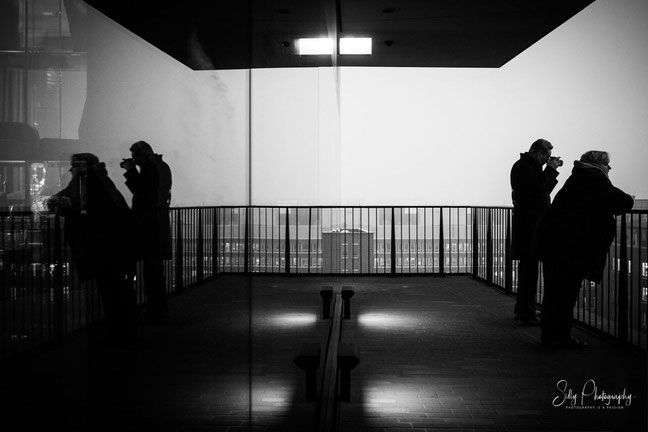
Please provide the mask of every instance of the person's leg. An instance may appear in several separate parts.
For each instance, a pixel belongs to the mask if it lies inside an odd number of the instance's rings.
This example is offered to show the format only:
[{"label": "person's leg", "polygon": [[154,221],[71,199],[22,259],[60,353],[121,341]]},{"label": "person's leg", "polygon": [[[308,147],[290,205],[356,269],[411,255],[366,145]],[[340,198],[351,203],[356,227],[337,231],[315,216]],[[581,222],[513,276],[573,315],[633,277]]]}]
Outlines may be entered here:
[{"label": "person's leg", "polygon": [[560,347],[569,348],[578,348],[583,347],[587,345],[575,339],[571,335],[571,331],[573,316],[573,312],[582,284],[582,278],[571,269],[564,265],[560,265],[557,274],[557,289],[555,329],[556,342]]},{"label": "person's leg", "polygon": [[524,320],[535,318],[535,303],[537,291],[538,269],[538,261],[533,259],[520,259],[518,266],[518,278],[517,297],[514,312],[516,318]]},{"label": "person's leg", "polygon": [[557,340],[556,329],[556,301],[556,297],[555,265],[549,262],[543,262],[544,273],[544,291],[542,301],[541,326],[542,331],[541,336],[541,341],[543,345],[551,345]]},{"label": "person's leg", "polygon": [[582,285],[582,279],[568,270],[564,275],[564,283],[563,285],[564,293],[561,299],[559,326],[559,341],[569,342],[572,339],[571,332],[573,313]]},{"label": "person's leg", "polygon": [[108,342],[113,343],[118,340],[118,305],[117,286],[119,281],[110,272],[102,271],[95,274],[95,280],[102,304],[103,310],[103,336]]},{"label": "person's leg", "polygon": [[132,276],[124,274],[120,275],[120,281],[116,288],[117,290],[117,303],[116,312],[118,321],[117,326],[120,340],[125,343],[133,343],[137,341],[137,305],[136,294],[133,285]]},{"label": "person's leg", "polygon": [[163,259],[155,256],[151,256],[144,259],[143,264],[145,289],[147,294],[149,313],[152,322],[157,322],[165,317],[168,311],[166,296]]}]

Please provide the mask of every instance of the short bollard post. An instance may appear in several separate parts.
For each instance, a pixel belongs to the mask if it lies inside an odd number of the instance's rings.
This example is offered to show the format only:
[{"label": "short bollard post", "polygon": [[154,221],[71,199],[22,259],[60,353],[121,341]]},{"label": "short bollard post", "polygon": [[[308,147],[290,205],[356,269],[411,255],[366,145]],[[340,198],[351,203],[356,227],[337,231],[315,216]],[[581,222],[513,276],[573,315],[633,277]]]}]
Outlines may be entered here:
[{"label": "short bollard post", "polygon": [[354,291],[351,289],[342,289],[342,293],[341,294],[343,301],[343,318],[346,319],[350,319],[351,317],[350,306],[350,300],[353,295],[354,295]]},{"label": "short bollard post", "polygon": [[305,370],[306,376],[306,401],[313,401],[317,399],[316,371],[319,366],[321,351],[320,343],[303,343],[298,354],[294,359],[294,362],[300,369]]},{"label": "short bollard post", "polygon": [[357,356],[356,345],[351,343],[340,343],[338,350],[338,356],[337,358],[340,381],[340,390],[339,401],[350,401],[351,389],[350,391],[351,383],[350,372],[360,363],[359,359]]},{"label": "short bollard post", "polygon": [[321,290],[319,295],[322,297],[322,301],[323,319],[329,319],[331,316],[331,301],[333,296],[333,292],[332,288],[328,287]]}]

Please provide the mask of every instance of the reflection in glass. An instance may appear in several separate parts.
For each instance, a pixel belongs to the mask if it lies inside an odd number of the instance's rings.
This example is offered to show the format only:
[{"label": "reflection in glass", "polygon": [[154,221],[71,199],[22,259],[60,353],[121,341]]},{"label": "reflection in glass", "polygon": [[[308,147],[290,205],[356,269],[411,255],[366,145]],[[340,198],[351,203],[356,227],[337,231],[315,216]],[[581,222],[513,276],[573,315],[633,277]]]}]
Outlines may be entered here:
[{"label": "reflection in glass", "polygon": [[77,0],[9,0],[0,2],[0,203],[2,209],[42,210],[42,201],[65,182],[66,171],[60,168],[79,147],[79,127],[86,97],[86,55],[83,50],[85,10],[85,4]]}]

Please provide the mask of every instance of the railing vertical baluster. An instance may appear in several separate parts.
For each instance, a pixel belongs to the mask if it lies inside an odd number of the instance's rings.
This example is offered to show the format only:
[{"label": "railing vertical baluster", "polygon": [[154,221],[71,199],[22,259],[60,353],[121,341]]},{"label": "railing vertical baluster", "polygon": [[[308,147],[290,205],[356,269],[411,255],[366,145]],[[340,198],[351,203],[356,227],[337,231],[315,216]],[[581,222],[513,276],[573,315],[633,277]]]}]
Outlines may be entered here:
[{"label": "railing vertical baluster", "polygon": [[477,209],[473,207],[472,222],[472,269],[473,277],[479,277],[479,235]]},{"label": "railing vertical baluster", "polygon": [[512,292],[512,272],[513,264],[512,266],[511,247],[511,226],[510,211],[506,211],[505,216],[506,220],[505,224],[506,228],[505,237],[505,291],[509,296]]},{"label": "railing vertical baluster", "polygon": [[493,283],[493,246],[492,229],[492,225],[491,208],[488,209],[487,224],[486,251],[486,279],[488,283]]},{"label": "railing vertical baluster", "polygon": [[289,217],[289,209],[290,208],[286,207],[286,212],[285,235],[285,274],[291,274],[290,257],[290,240]]},{"label": "railing vertical baluster", "polygon": [[308,261],[308,267],[307,272],[310,273],[311,271],[311,252],[312,244],[311,246],[312,216],[312,207],[309,207],[308,224],[308,241],[307,245],[308,249],[307,257]]},{"label": "railing vertical baluster", "polygon": [[220,220],[220,209],[215,207],[214,211],[213,220],[214,228],[212,232],[212,276],[216,276],[218,273],[218,267],[220,264],[220,252],[219,237],[218,233]]},{"label": "railing vertical baluster", "polygon": [[55,264],[54,268],[53,287],[53,330],[54,338],[57,340],[61,338],[64,332],[63,295],[63,287],[64,283],[63,272],[63,249],[64,245],[62,239],[61,218],[56,214],[54,221],[55,225],[54,242],[54,260]]},{"label": "railing vertical baluster", "polygon": [[250,235],[249,237],[250,229],[250,208],[246,206],[245,211],[245,221],[244,230],[245,228],[244,237],[244,273],[247,274],[249,273],[249,259],[251,251],[250,244]]},{"label": "railing vertical baluster", "polygon": [[417,206],[416,211],[416,231],[415,229],[416,235],[416,251],[415,255],[416,265],[416,273],[420,272],[419,271],[419,246],[420,248],[419,241],[419,209]]},{"label": "railing vertical baluster", "polygon": [[399,257],[400,259],[400,270],[401,274],[404,273],[403,256],[404,249],[403,244],[403,207],[399,207],[399,211],[400,217],[399,216],[400,226],[400,235],[398,243],[400,255]]},{"label": "railing vertical baluster", "polygon": [[647,332],[642,332],[642,326],[646,327],[646,312],[643,307],[646,302],[643,300],[644,296],[644,289],[642,285],[642,279],[644,272],[648,272],[648,267],[644,271],[643,263],[645,262],[642,253],[642,248],[643,240],[642,236],[644,232],[642,228],[643,223],[641,215],[637,215],[637,224],[638,224],[636,233],[633,233],[633,239],[636,234],[637,257],[636,261],[637,265],[634,266],[633,273],[636,268],[638,280],[637,280],[639,292],[639,296],[637,300],[637,314],[638,318],[637,323],[637,330],[638,338],[637,345],[642,348],[646,348],[646,336],[648,336]]},{"label": "railing vertical baluster", "polygon": [[197,209],[198,213],[198,230],[197,237],[196,264],[197,278],[199,282],[204,280],[204,258],[203,235],[203,226],[202,209]]},{"label": "railing vertical baluster", "polygon": [[[176,245],[175,268],[175,290],[178,291],[182,289],[183,285],[183,263],[184,256],[183,249],[183,244],[182,221],[182,212],[178,210],[176,221]],[[147,301],[151,301],[148,298]]]},{"label": "railing vertical baluster", "polygon": [[[363,248],[363,239],[364,237],[362,231],[362,213],[363,215],[362,207],[358,207],[357,209],[359,212],[358,233],[359,237],[358,242],[358,246],[359,272],[363,274],[363,266],[362,268],[363,260],[362,254]],[[353,211],[355,215],[355,208],[354,208]]]},{"label": "railing vertical baluster", "polygon": [[640,291],[635,289],[634,283],[632,264],[638,262],[634,259],[635,249],[633,245],[634,219],[632,214],[629,214],[630,221],[630,225],[629,229],[630,237],[629,245],[630,249],[630,254],[628,262],[628,274],[629,284],[628,288],[629,294],[629,304],[628,308],[629,316],[629,333],[628,342],[634,344],[634,323],[637,317],[634,316],[635,294]]},{"label": "railing vertical baluster", "polygon": [[261,261],[261,254],[262,250],[261,241],[262,236],[261,235],[261,208],[258,208],[257,214],[255,219],[257,222],[258,227],[257,238],[257,249],[256,247],[257,255],[257,260],[256,258],[255,265],[257,261],[258,263],[257,273],[262,271]]},{"label": "railing vertical baluster", "polygon": [[389,249],[390,263],[390,273],[395,276],[396,272],[396,212],[392,206],[391,230],[390,235],[391,246]]},{"label": "railing vertical baluster", "polygon": [[[5,271],[0,272],[0,349],[0,359],[4,353],[9,353],[9,349],[11,342],[1,335],[10,334],[6,327],[8,296],[8,287],[7,272]],[[5,216],[0,214],[0,250],[5,250]],[[49,266],[47,275],[49,276]],[[48,287],[48,295],[49,293],[49,285]],[[50,232],[48,229],[48,236]]]},{"label": "railing vertical baluster", "polygon": [[620,248],[620,254],[619,258],[620,262],[619,271],[619,280],[617,304],[618,305],[617,318],[618,338],[624,343],[628,342],[628,266],[627,243],[627,237],[626,228],[627,230],[626,214],[619,216],[621,217]]},{"label": "railing vertical baluster", "polygon": [[[387,258],[389,258],[389,274],[395,273],[395,210],[396,209],[392,208],[390,217],[391,217],[390,221],[389,242],[390,246],[389,253],[389,257],[387,254],[387,248],[385,245],[385,262],[387,266]],[[386,224],[387,210],[386,208],[383,214],[384,220]],[[385,230],[385,237],[386,245],[388,237]],[[387,268],[385,268],[386,274],[387,272]]]},{"label": "railing vertical baluster", "polygon": [[423,257],[424,269],[424,273],[427,273],[427,208],[423,206]]},{"label": "railing vertical baluster", "polygon": [[439,272],[440,276],[445,276],[445,249],[444,226],[444,221],[443,212],[444,208],[440,206],[439,231]]}]

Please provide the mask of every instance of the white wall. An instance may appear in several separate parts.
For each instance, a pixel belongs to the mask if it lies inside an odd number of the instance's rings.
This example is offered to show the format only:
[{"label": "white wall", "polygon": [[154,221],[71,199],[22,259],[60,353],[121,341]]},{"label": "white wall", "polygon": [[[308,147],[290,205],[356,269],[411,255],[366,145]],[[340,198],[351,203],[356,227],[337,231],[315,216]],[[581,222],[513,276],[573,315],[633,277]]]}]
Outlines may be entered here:
[{"label": "white wall", "polygon": [[254,205],[311,205],[320,204],[336,205],[340,203],[340,116],[338,100],[337,76],[335,68],[295,68],[291,69],[256,69],[252,71],[252,198]]},{"label": "white wall", "polygon": [[555,153],[563,156],[566,163],[562,180],[566,180],[572,161],[588,150],[606,150],[612,154],[610,178],[615,185],[639,198],[648,198],[648,120],[648,25],[648,3],[644,0],[598,0],[574,18],[508,64],[503,70],[506,76],[510,107],[509,113],[525,112],[518,116],[519,127],[510,132],[509,141],[522,140],[525,132],[538,135],[546,132],[556,145]]},{"label": "white wall", "polygon": [[509,169],[512,164],[536,138],[543,137],[555,144],[554,153],[563,157],[565,165],[559,178],[562,184],[569,174],[572,162],[588,149],[610,150],[612,157],[611,180],[627,192],[641,198],[648,197],[648,86],[648,58],[645,53],[648,40],[648,3],[643,0],[599,0],[500,69],[343,69],[341,75],[342,113],[342,201],[351,204],[458,204],[510,205]]}]

